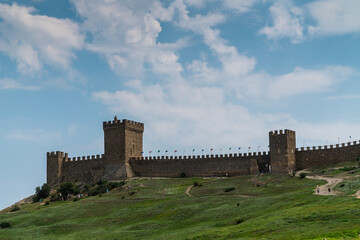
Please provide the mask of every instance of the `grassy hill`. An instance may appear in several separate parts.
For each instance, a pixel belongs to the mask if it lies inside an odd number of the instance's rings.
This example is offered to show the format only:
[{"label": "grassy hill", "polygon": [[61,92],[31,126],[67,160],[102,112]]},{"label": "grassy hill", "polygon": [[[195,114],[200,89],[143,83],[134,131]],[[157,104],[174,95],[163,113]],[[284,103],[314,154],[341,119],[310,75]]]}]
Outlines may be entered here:
[{"label": "grassy hill", "polygon": [[[310,174],[317,175],[342,176],[347,178],[340,188],[339,183],[335,188],[339,194],[334,196],[313,195],[315,186],[327,183],[326,181],[305,179],[278,174],[270,174],[224,178],[139,179],[128,181],[125,185],[100,196],[88,197],[75,202],[71,200],[56,202],[46,205],[35,203],[21,205],[19,211],[11,212],[7,209],[0,212],[0,222],[10,222],[11,228],[0,228],[0,239],[192,239],[351,239],[359,239],[360,229],[360,200],[351,195],[360,189],[360,169],[351,168],[357,163],[348,163],[340,167],[314,169]],[[202,186],[192,186],[195,181]]]}]

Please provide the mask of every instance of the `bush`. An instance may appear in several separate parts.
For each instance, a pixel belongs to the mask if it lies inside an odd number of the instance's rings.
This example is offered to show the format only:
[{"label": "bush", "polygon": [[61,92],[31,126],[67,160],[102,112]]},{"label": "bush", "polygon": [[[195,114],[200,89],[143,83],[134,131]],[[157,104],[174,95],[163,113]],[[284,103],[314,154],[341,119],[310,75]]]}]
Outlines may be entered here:
[{"label": "bush", "polygon": [[61,201],[62,199],[61,195],[58,193],[54,193],[52,194],[51,194],[50,198],[50,202],[52,202]]},{"label": "bush", "polygon": [[236,224],[239,224],[245,221],[241,218],[237,218],[239,219],[236,219]]},{"label": "bush", "polygon": [[10,212],[14,212],[20,210],[20,207],[16,205],[15,205],[11,208]]},{"label": "bush", "polygon": [[199,184],[196,180],[193,184],[194,187],[198,187],[199,185]]},{"label": "bush", "polygon": [[229,192],[235,190],[235,188],[234,187],[231,187],[227,188],[223,191],[225,192]]},{"label": "bush", "polygon": [[77,197],[76,197],[72,200],[75,202],[81,200]]},{"label": "bush", "polygon": [[59,193],[61,193],[63,199],[66,200],[68,199],[68,195],[76,193],[75,192],[75,187],[73,183],[68,182],[66,183],[61,184],[58,190]]},{"label": "bush", "polygon": [[343,171],[351,171],[357,169],[357,167],[344,167],[339,170]]},{"label": "bush", "polygon": [[50,205],[50,201],[46,201],[44,205]]},{"label": "bush", "polygon": [[11,227],[11,224],[8,222],[1,222],[0,224],[0,228],[7,228]]},{"label": "bush", "polygon": [[116,188],[119,187],[123,186],[125,183],[126,182],[122,181],[120,182],[111,182],[107,184],[109,191],[111,191],[111,190]]},{"label": "bush", "polygon": [[299,176],[300,179],[304,179],[306,177],[306,173],[300,173]]},{"label": "bush", "polygon": [[341,188],[345,186],[346,185],[342,183],[342,185],[341,183],[339,187]]},{"label": "bush", "polygon": [[181,172],[180,177],[182,178],[186,178],[186,176],[185,172]]},{"label": "bush", "polygon": [[33,197],[33,201],[34,203],[40,201],[40,199],[44,199],[48,197],[50,195],[50,191],[51,189],[49,185],[45,183],[40,187],[41,186],[39,186],[35,188],[35,196]]}]

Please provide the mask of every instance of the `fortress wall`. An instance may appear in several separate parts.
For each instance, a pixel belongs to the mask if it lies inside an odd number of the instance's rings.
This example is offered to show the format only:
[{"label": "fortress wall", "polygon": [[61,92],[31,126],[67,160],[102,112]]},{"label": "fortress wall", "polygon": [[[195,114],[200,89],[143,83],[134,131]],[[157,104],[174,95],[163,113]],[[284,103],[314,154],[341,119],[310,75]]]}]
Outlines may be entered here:
[{"label": "fortress wall", "polygon": [[312,167],[323,166],[340,163],[342,162],[353,161],[360,157],[360,144],[355,141],[351,143],[349,142],[346,144],[344,143],[340,145],[321,146],[317,147],[296,149],[295,156],[296,154],[296,169],[299,170]]},{"label": "fortress wall", "polygon": [[236,155],[215,155],[180,157],[156,157],[134,158],[130,159],[130,164],[136,176],[151,177],[179,177],[183,171],[187,177],[200,177],[223,176],[230,176],[254,174],[259,172],[259,162],[262,170],[265,171],[266,165],[269,161],[269,155],[264,153],[265,154],[251,154],[247,157],[246,153],[244,156],[235,154]]},{"label": "fortress wall", "polygon": [[105,159],[103,155],[91,155],[93,156],[88,156],[69,158],[67,159],[65,158],[62,165],[62,169],[60,178],[60,182],[64,183],[65,182],[73,182],[77,181],[89,183],[97,182],[98,180],[102,179],[105,167]]}]

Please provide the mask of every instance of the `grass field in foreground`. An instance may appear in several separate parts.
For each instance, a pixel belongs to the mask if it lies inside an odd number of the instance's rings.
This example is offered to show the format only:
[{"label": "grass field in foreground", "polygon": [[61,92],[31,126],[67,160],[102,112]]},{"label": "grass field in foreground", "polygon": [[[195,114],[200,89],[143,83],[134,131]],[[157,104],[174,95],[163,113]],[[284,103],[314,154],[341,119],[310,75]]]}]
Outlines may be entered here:
[{"label": "grass field in foreground", "polygon": [[[313,194],[313,190],[317,184],[325,184],[325,181],[317,181],[277,174],[264,174],[264,175],[223,178],[138,179],[129,181],[122,187],[101,196],[90,197],[77,201],[54,202],[47,206],[38,203],[21,205],[21,210],[11,213],[7,210],[0,211],[0,222],[8,221],[13,227],[0,229],[0,239],[173,239],[325,239],[359,239],[360,229],[360,200],[344,193],[337,196],[318,196]],[[186,195],[186,189],[196,181],[203,186],[191,188],[190,193],[193,197]],[[226,188],[236,188],[232,191],[225,193]]]}]

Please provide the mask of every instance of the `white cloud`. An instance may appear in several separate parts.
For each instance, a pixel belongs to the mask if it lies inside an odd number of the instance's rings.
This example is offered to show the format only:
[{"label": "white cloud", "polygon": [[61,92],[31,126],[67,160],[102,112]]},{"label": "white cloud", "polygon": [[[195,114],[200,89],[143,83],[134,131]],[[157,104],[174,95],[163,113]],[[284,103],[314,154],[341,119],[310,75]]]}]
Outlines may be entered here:
[{"label": "white cloud", "polygon": [[[218,29],[214,29],[213,27],[225,21],[225,16],[218,13],[212,13],[205,15],[197,15],[194,17],[190,17],[185,5],[180,2],[182,1],[177,1],[177,8],[179,12],[180,18],[177,24],[184,29],[190,30],[202,36],[205,44],[217,55],[222,64],[221,74],[223,79],[232,78],[238,78],[247,74],[252,71],[255,67],[256,62],[255,58],[247,56],[238,52],[236,48],[230,45],[220,36],[220,32]],[[194,66],[190,67],[193,71],[200,70],[210,70],[211,73],[217,71],[209,68],[206,69]],[[194,73],[198,75],[209,76],[209,74],[203,74],[199,72]],[[200,62],[196,61],[192,64],[197,64]],[[202,66],[206,66],[206,64]]]},{"label": "white cloud", "polygon": [[360,32],[360,16],[359,12],[360,6],[360,1],[356,0],[322,0],[320,1],[316,1],[307,5],[311,15],[316,21],[317,25],[309,27],[309,32],[313,34],[328,35],[340,34],[344,34],[356,32]]},{"label": "white cloud", "polygon": [[[360,132],[360,125],[336,120],[326,124],[315,124],[308,122],[299,121],[287,114],[281,113],[265,113],[253,112],[239,104],[230,103],[226,98],[225,89],[214,87],[196,87],[186,82],[173,82],[166,85],[143,85],[139,86],[140,82],[136,81],[136,89],[112,92],[104,91],[93,93],[93,98],[107,106],[111,114],[120,114],[145,123],[145,150],[154,150],[161,146],[168,149],[216,148],[225,147],[242,147],[244,152],[249,145],[256,151],[258,145],[262,151],[267,150],[268,139],[267,135],[268,131],[287,128],[297,130],[298,147],[302,146],[302,142],[306,140],[306,145],[325,145],[325,138],[332,145],[338,138],[345,139],[349,134],[355,138],[360,136],[355,136],[356,132]],[[134,85],[134,81],[130,85]]]},{"label": "white cloud", "polygon": [[225,6],[231,9],[234,9],[241,13],[248,12],[251,8],[256,2],[258,0],[225,0],[224,3]]},{"label": "white cloud", "polygon": [[40,70],[44,64],[47,64],[67,69],[70,68],[71,59],[75,58],[74,50],[81,49],[83,45],[83,37],[79,32],[79,28],[77,24],[68,19],[59,19],[42,15],[33,14],[37,11],[34,8],[21,6],[15,4],[11,5],[4,4],[0,4],[0,51],[4,52],[17,62],[18,70],[23,73],[28,73],[32,74]]},{"label": "white cloud", "polygon": [[275,98],[279,98],[306,93],[315,93],[327,91],[331,89],[335,85],[357,74],[355,70],[351,68],[347,67],[339,66],[329,66],[319,70],[305,69],[298,67],[292,72],[284,75],[273,77],[273,78],[268,88],[268,96]]},{"label": "white cloud", "polygon": [[121,75],[134,76],[141,76],[145,70],[143,65],[150,65],[153,72],[160,74],[170,75],[174,78],[178,78],[182,68],[178,61],[176,53],[176,48],[184,46],[183,41],[179,41],[171,44],[162,44],[157,41],[158,36],[162,29],[159,20],[166,21],[171,21],[174,10],[173,8],[165,9],[158,0],[145,1],[137,0],[116,1],[96,0],[97,1],[74,0],[73,2],[77,11],[83,19],[82,29],[91,34],[92,38],[91,42],[87,45],[87,49],[105,56],[112,70]]},{"label": "white cloud", "polygon": [[6,134],[5,137],[8,139],[23,141],[40,142],[47,142],[60,139],[61,138],[61,134],[57,132],[46,131],[41,129],[31,130],[18,129],[14,129]]},{"label": "white cloud", "polygon": [[40,88],[40,86],[36,86],[26,85],[18,81],[11,79],[1,79],[0,82],[0,89],[4,90],[7,89],[14,89],[27,90],[32,91],[39,90]]},{"label": "white cloud", "polygon": [[[108,106],[111,112],[131,116],[146,123],[146,131],[145,136],[154,148],[158,144],[164,145],[165,142],[170,145],[199,146],[210,146],[215,143],[224,145],[235,144],[239,145],[244,144],[248,144],[262,133],[266,132],[266,128],[261,120],[262,118],[252,114],[245,108],[239,105],[235,105],[227,102],[225,96],[223,89],[214,87],[195,87],[186,82],[179,81],[164,85],[157,85],[143,86],[135,90],[126,90],[114,92],[103,91],[93,93],[94,99]],[[251,124],[257,124],[257,128],[250,131],[248,127]],[[251,138],[239,137],[245,135],[250,135],[249,132],[255,135]],[[187,128],[183,129],[186,124]]]},{"label": "white cloud", "polygon": [[268,39],[277,40],[283,38],[290,38],[291,42],[297,43],[303,40],[304,36],[303,31],[304,33],[303,20],[303,8],[293,6],[291,0],[281,0],[276,2],[270,7],[270,11],[272,19],[273,26],[266,26],[259,31],[260,34],[264,34]]}]

